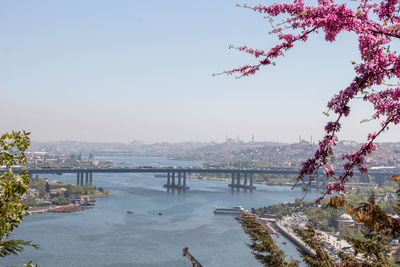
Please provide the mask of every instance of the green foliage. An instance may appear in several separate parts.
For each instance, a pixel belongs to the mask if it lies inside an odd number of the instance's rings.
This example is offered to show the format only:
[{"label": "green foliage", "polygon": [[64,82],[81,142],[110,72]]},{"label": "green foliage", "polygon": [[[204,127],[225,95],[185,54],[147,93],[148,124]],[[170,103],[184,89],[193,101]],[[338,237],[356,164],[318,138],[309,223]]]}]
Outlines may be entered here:
[{"label": "green foliage", "polygon": [[69,185],[63,185],[67,190],[64,192],[65,196],[69,198],[72,197],[78,197],[82,195],[98,196],[107,195],[109,194],[109,192],[103,188],[96,189],[96,187],[92,185],[88,184],[86,184],[82,186],[73,185],[67,184]]},{"label": "green foliage", "polygon": [[308,247],[314,252],[314,256],[302,250],[298,250],[300,254],[303,259],[309,266],[314,267],[324,266],[329,267],[335,267],[336,265],[335,260],[325,251],[324,247],[324,243],[316,238],[317,233],[312,223],[307,224],[305,229],[297,228],[293,228],[294,231],[299,234],[301,238]]},{"label": "green foliage", "polygon": [[37,200],[36,197],[31,197],[33,196],[29,197],[28,197],[25,203],[25,205],[29,207],[33,207],[37,206],[38,202],[37,204]]},{"label": "green foliage", "polygon": [[[352,244],[353,249],[355,250],[357,254],[362,254],[364,258],[371,266],[382,267],[389,267],[389,259],[387,255],[391,250],[391,246],[389,245],[390,237],[385,235],[381,232],[369,231],[368,233],[364,233],[364,238],[360,239],[357,238],[347,237],[347,241]],[[352,258],[352,262],[356,261]]]},{"label": "green foliage", "polygon": [[46,188],[46,181],[42,179],[39,179],[37,183],[35,184],[35,188],[37,188],[39,192],[39,197],[41,198],[45,197],[46,193],[47,193]]},{"label": "green foliage", "polygon": [[33,247],[37,249],[41,249],[38,245],[34,244],[30,241],[28,241],[17,239],[13,239],[11,240],[1,240],[0,243],[0,248],[2,248],[0,251],[0,258],[2,258],[6,256],[16,254],[24,249],[24,246],[29,246]]},{"label": "green foliage", "polygon": [[1,174],[0,175],[0,258],[4,257],[11,254],[16,254],[22,250],[24,246],[28,245],[38,249],[38,246],[33,244],[29,241],[18,240],[9,239],[15,228],[17,228],[22,221],[24,216],[27,212],[28,207],[25,206],[21,198],[27,191],[30,180],[27,172],[23,171],[18,174],[13,173],[13,168],[23,164],[26,162],[25,151],[30,145],[29,133],[13,131],[11,134],[7,133],[3,134],[0,138],[0,166],[7,166],[7,171]]},{"label": "green foliage", "polygon": [[69,202],[65,197],[61,195],[62,196],[58,196],[57,198],[52,199],[52,204],[59,205],[64,205],[69,204]]},{"label": "green foliage", "polygon": [[294,212],[299,212],[304,210],[306,206],[313,205],[313,204],[306,201],[297,201],[294,203],[280,203],[266,207],[254,209],[252,209],[252,212],[260,216],[260,215],[265,214],[275,214],[276,218],[281,218],[288,215],[292,214]]},{"label": "green foliage", "polygon": [[[363,189],[359,188],[343,196],[335,195],[328,200],[324,200],[321,206],[304,201],[298,201],[294,203],[277,204],[269,207],[260,208],[251,210],[256,214],[261,215],[267,213],[276,214],[278,218],[296,212],[303,212],[308,218],[311,223],[304,229],[294,229],[300,236],[306,245],[317,253],[311,255],[304,252],[300,252],[301,256],[309,266],[352,266],[381,267],[396,266],[390,260],[388,256],[392,248],[389,243],[391,239],[398,239],[400,236],[400,219],[389,215],[387,211],[395,211],[398,215],[400,212],[400,204],[393,201],[382,200],[378,203],[375,198],[374,193],[380,194],[382,196],[394,190],[393,185],[389,185],[374,191],[370,188]],[[335,261],[325,252],[324,247],[325,244],[316,238],[318,234],[314,227],[321,230],[330,231],[337,227],[337,217],[344,212],[346,212],[359,222],[363,223],[364,227],[364,231],[355,233],[353,229],[347,228],[343,228],[340,234],[351,244],[355,254],[350,254],[340,251],[338,255],[341,261],[342,265],[336,265]],[[398,183],[397,195],[400,199],[400,176],[396,175],[391,178]],[[266,253],[268,253],[269,246],[264,246]],[[279,252],[274,251],[272,255],[280,255]],[[258,235],[266,234],[259,230]],[[263,239],[263,237],[258,236],[259,241]],[[362,259],[355,257],[359,254]],[[265,264],[265,266],[275,266],[273,265]]]},{"label": "green foliage", "polygon": [[291,267],[298,266],[298,262],[292,258],[288,261],[285,260],[285,253],[277,247],[274,241],[262,224],[253,216],[243,212],[241,224],[246,234],[250,236],[252,243],[247,245],[251,248],[256,259],[265,266],[287,267]]}]

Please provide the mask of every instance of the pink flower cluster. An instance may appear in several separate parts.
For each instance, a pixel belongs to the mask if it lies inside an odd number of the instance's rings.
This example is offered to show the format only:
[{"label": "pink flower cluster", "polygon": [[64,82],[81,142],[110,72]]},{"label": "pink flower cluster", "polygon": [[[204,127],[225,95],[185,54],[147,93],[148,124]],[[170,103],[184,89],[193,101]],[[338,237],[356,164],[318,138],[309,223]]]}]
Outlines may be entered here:
[{"label": "pink flower cluster", "polygon": [[[338,141],[336,135],[341,127],[341,120],[350,114],[350,102],[361,94],[363,95],[363,100],[369,102],[374,106],[375,112],[372,118],[381,120],[381,127],[374,133],[369,134],[366,142],[355,152],[343,155],[343,173],[332,182],[326,186],[326,193],[340,192],[344,191],[344,185],[354,174],[354,168],[365,174],[369,171],[364,165],[365,157],[377,149],[374,141],[383,131],[387,130],[390,124],[396,125],[400,123],[400,87],[394,88],[384,85],[386,81],[400,78],[400,57],[396,52],[391,50],[390,45],[394,39],[400,39],[400,4],[398,0],[384,0],[380,1],[366,0],[360,0],[357,8],[351,8],[344,4],[337,3],[333,0],[318,0],[317,5],[306,5],[303,0],[295,0],[291,3],[277,3],[266,6],[262,5],[252,7],[254,11],[273,17],[283,16],[285,21],[285,28],[274,27],[272,33],[278,34],[280,42],[266,52],[263,50],[253,49],[243,46],[236,48],[258,58],[263,57],[256,64],[248,65],[225,72],[227,74],[239,73],[241,77],[253,74],[260,70],[261,65],[271,65],[271,59],[279,57],[285,51],[293,48],[298,41],[307,41],[309,35],[313,33],[324,32],[326,41],[333,42],[340,33],[346,31],[355,33],[358,37],[358,46],[360,53],[360,61],[355,66],[356,75],[351,83],[332,97],[327,106],[329,110],[337,115],[336,120],[329,122],[325,127],[325,137],[319,143],[319,147],[313,157],[304,162],[297,180],[301,180],[307,175],[315,177],[321,167],[328,178],[335,177],[335,171],[330,163],[333,149]],[[290,33],[282,33],[286,30],[290,30]]]}]

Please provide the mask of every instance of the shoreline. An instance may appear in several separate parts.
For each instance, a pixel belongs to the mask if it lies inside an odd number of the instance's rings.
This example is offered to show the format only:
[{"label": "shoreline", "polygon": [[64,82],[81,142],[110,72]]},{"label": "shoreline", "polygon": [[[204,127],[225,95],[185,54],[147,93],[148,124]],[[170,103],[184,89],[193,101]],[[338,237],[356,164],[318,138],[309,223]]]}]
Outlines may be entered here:
[{"label": "shoreline", "polygon": [[[223,181],[230,182],[231,180],[231,178],[226,178],[208,177],[203,177],[189,176],[188,179],[208,180],[219,181]],[[254,181],[254,184],[266,185],[271,186],[293,186],[293,183],[270,183],[263,181]]]},{"label": "shoreline", "polygon": [[63,213],[67,213],[79,211],[89,209],[95,207],[93,206],[85,206],[72,204],[69,204],[65,205],[59,205],[47,207],[39,208],[32,208],[28,209],[28,215],[38,214],[45,213],[58,212]]},{"label": "shoreline", "polygon": [[[54,212],[61,212],[60,210],[66,209],[65,210],[73,208],[74,210],[75,211],[84,210],[88,208],[92,208],[95,206],[89,205],[77,205],[73,203],[68,203],[70,204],[60,205],[52,205],[44,207],[29,207],[27,211],[27,215],[31,215],[36,214]],[[103,197],[112,196],[112,194],[108,189],[106,194],[102,193],[102,195],[89,195],[90,199],[91,198]],[[76,210],[72,207],[77,207],[77,209]]]}]

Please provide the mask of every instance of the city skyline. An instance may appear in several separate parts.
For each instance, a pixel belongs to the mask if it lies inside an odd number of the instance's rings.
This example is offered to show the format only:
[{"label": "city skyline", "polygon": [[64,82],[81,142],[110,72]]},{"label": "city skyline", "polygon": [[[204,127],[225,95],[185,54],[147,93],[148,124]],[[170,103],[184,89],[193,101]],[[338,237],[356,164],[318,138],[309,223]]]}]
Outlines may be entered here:
[{"label": "city skyline", "polygon": [[[1,21],[0,66],[2,105],[1,131],[20,130],[30,131],[34,140],[67,140],[129,143],[133,139],[142,140],[146,143],[196,141],[204,142],[225,140],[225,136],[250,140],[253,133],[257,141],[297,142],[300,133],[307,141],[311,135],[316,143],[323,135],[324,124],[329,120],[321,113],[326,111],[326,104],[335,93],[346,86],[355,75],[350,60],[358,61],[358,52],[352,34],[340,35],[336,43],[325,43],[323,35],[314,35],[308,47],[302,44],[277,61],[276,67],[265,67],[257,75],[240,79],[224,76],[211,77],[214,73],[257,61],[252,57],[227,48],[231,44],[267,49],[276,44],[276,37],[268,35],[269,25],[262,16],[250,10],[236,7],[234,1],[215,2],[207,1],[188,4],[183,1],[171,1],[134,2],[125,0],[113,2],[92,0],[57,3],[50,1],[31,2],[27,1],[1,3]],[[351,106],[355,112],[343,124],[343,134],[339,134],[339,140],[363,141],[368,133],[375,130],[376,123],[359,124],[373,110],[361,102]],[[392,127],[388,133],[379,138],[377,142],[396,141],[400,133],[399,127]],[[248,1],[248,5],[256,5],[261,1]]]}]

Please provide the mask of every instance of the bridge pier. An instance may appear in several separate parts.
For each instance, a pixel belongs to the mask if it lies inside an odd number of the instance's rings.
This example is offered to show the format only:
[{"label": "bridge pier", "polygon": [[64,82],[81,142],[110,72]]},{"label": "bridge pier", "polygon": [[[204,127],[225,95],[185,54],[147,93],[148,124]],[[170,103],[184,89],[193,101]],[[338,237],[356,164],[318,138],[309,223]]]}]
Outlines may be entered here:
[{"label": "bridge pier", "polygon": [[235,181],[235,173],[232,173],[232,179],[231,184],[227,185],[233,189],[235,188],[238,189],[241,187],[240,182],[240,174],[239,172],[237,173],[236,182]]},{"label": "bridge pier", "polygon": [[250,191],[257,189],[255,188],[257,187],[253,186],[253,173],[250,173],[250,183],[249,187]]},{"label": "bridge pier", "polygon": [[79,172],[77,172],[77,176],[76,185],[79,185]]},{"label": "bridge pier", "polygon": [[88,184],[89,181],[88,180],[89,173],[87,172],[86,171],[85,178],[85,184]]},{"label": "bridge pier", "polygon": [[174,188],[175,184],[175,172],[172,172],[172,185]]},{"label": "bridge pier", "polygon": [[254,186],[253,185],[253,173],[249,173],[249,177],[250,183],[249,185],[247,184],[248,180],[248,174],[246,171],[244,174],[244,182],[242,185],[240,182],[240,174],[239,172],[237,173],[236,182],[235,181],[235,173],[232,173],[232,178],[231,182],[228,186],[232,188],[232,189],[234,188],[238,189],[242,188],[245,190],[249,189],[251,191],[257,188]]},{"label": "bridge pier", "polygon": [[240,180],[240,173],[237,173],[237,180],[236,184],[237,188],[240,188],[241,187]]},{"label": "bridge pier", "polygon": [[[172,172],[172,178],[169,171],[167,174],[167,184],[164,184],[164,188],[165,186],[168,190],[171,189],[186,190],[190,188],[186,186],[186,174],[184,171],[183,174],[182,176],[182,172],[178,172],[178,177],[177,175],[178,180],[176,185],[175,180],[175,172]],[[183,185],[182,182],[182,177],[183,179]],[[169,178],[171,177],[172,179]]]},{"label": "bridge pier", "polygon": [[89,174],[89,181],[90,185],[92,185],[93,175],[93,174],[91,171]]},{"label": "bridge pier", "polygon": [[80,185],[83,186],[84,173],[82,171],[80,174]]},{"label": "bridge pier", "polygon": [[183,188],[181,189],[186,190],[190,188],[186,186],[186,172],[184,172],[183,175]]}]

